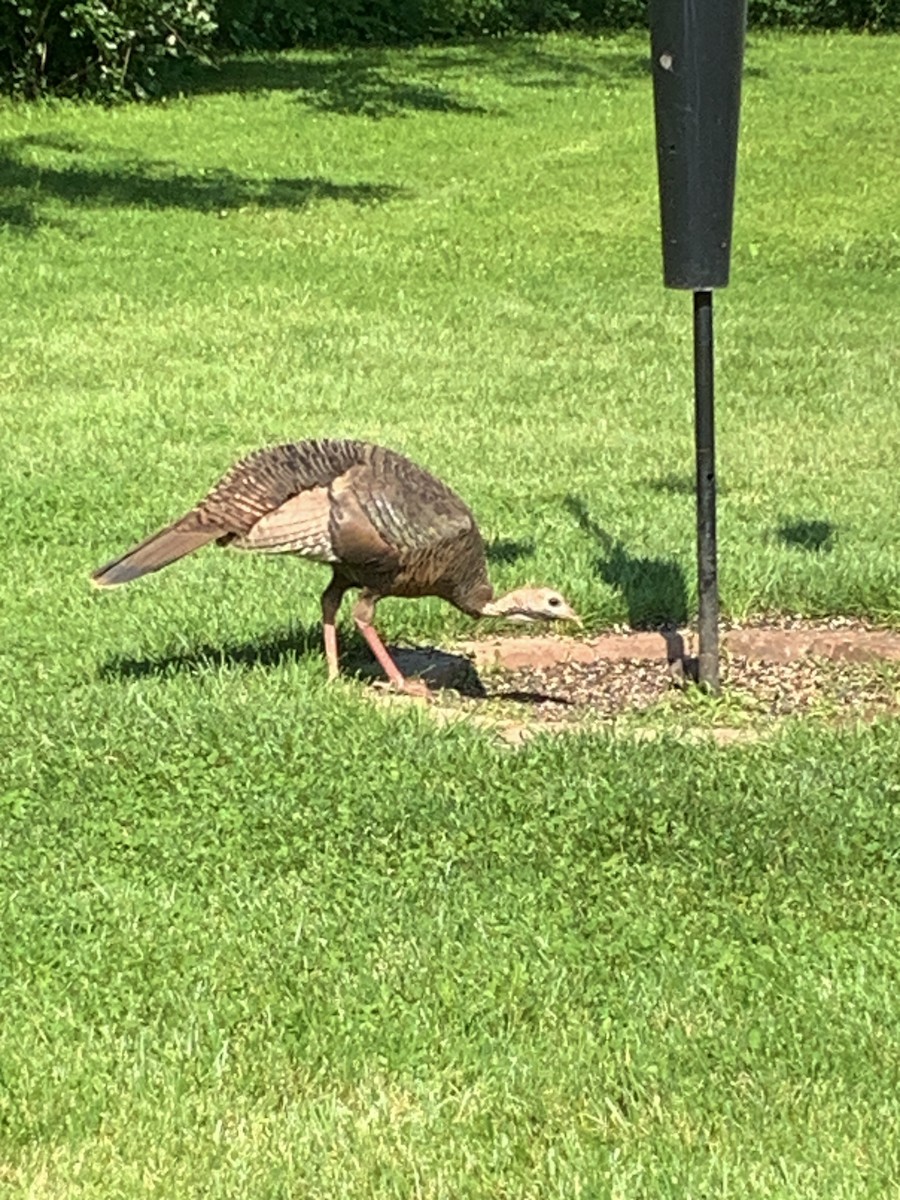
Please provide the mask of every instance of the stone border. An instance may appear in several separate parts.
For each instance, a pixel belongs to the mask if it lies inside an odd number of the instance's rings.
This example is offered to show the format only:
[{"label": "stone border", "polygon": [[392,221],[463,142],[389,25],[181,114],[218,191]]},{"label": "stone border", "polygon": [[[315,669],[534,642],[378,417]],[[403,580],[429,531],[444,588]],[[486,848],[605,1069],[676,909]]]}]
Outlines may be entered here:
[{"label": "stone border", "polygon": [[[454,649],[472,659],[477,667],[497,667],[511,670],[527,667],[547,667],[567,662],[634,661],[673,663],[691,657],[698,650],[695,633],[633,631],[605,634],[584,640],[570,637],[515,637],[468,641],[457,644]],[[793,628],[758,626],[727,630],[722,634],[721,643],[724,652],[734,656],[776,662],[786,662],[807,657],[849,662],[900,661],[900,632],[882,629],[806,625]]]},{"label": "stone border", "polygon": [[[391,648],[403,673],[424,678],[435,688],[462,688],[476,670],[541,670],[569,663],[659,664],[680,684],[696,650],[697,636],[693,631],[616,631],[585,639],[555,636],[517,636],[465,641],[446,648]],[[797,619],[782,624],[735,627],[721,633],[724,655],[773,664],[809,659],[853,663],[900,661],[900,631],[875,629],[846,618],[834,618],[829,624]],[[481,714],[475,709],[378,692],[382,703],[399,705],[422,704],[436,725],[463,722],[493,735],[500,744],[516,750],[538,734],[577,734],[595,726],[569,722],[513,718],[498,714]],[[721,746],[755,742],[772,735],[780,719],[768,728],[713,726],[679,730],[679,736],[694,743],[709,741]],[[659,738],[659,729],[636,727],[627,734],[637,741]]]}]

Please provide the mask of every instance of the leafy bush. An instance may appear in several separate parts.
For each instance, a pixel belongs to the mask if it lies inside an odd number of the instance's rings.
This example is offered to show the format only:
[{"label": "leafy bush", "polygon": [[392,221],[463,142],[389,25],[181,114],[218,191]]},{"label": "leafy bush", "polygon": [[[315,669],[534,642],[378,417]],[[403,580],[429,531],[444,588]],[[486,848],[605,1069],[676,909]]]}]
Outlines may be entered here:
[{"label": "leafy bush", "polygon": [[[748,23],[752,28],[785,27],[800,29],[827,29],[846,28],[860,30],[886,31],[900,28],[900,2],[896,0],[748,0]],[[617,29],[646,25],[647,0],[573,0],[581,23],[589,26]]]},{"label": "leafy bush", "polygon": [[[284,48],[300,44],[348,44],[416,41],[464,36],[536,31],[577,26],[587,29],[623,29],[646,25],[647,0],[426,0],[334,0],[326,5],[322,0],[219,0],[218,11],[222,45],[232,49]],[[837,28],[884,30],[900,28],[900,3],[896,0],[749,0],[748,19],[752,27]]]},{"label": "leafy bush", "polygon": [[216,28],[211,5],[201,0],[68,0],[5,0],[0,9],[0,80],[5,91],[33,98],[44,94],[113,96],[125,94],[142,95],[152,90],[161,63],[169,59],[201,55],[210,47]]},{"label": "leafy bush", "polygon": [[748,0],[748,23],[754,27],[781,27],[803,29],[828,29],[847,28],[857,30],[888,31],[900,28],[900,4],[895,0]]},{"label": "leafy bush", "polygon": [[282,48],[302,44],[413,42],[454,37],[544,30],[570,27],[578,21],[578,8],[564,0],[373,0],[336,0],[328,6],[316,0],[220,0],[218,11],[223,44],[233,48]]},{"label": "leafy bush", "polygon": [[[127,0],[1,0],[0,5],[0,89],[29,97],[44,95],[142,96],[155,90],[161,65],[171,59],[204,57],[214,44],[227,51],[277,49],[300,45],[397,43],[579,27],[583,29],[621,29],[646,25],[646,0],[329,0]],[[749,0],[748,18],[752,27],[845,28],[881,31],[900,29],[900,0]]]},{"label": "leafy bush", "polygon": [[[896,0],[748,0],[748,23],[752,28],[785,27],[800,29],[828,29],[845,28],[859,30],[887,31],[900,28],[900,2]],[[617,29],[646,25],[647,0],[577,0],[573,0],[581,23],[590,26]]]}]

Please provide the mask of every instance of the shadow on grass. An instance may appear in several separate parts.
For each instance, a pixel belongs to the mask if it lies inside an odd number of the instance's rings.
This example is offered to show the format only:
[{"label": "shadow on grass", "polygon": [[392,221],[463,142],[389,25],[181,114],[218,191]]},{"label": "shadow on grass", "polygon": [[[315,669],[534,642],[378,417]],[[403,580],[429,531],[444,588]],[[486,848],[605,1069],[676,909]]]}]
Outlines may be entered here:
[{"label": "shadow on grass", "polygon": [[317,111],[378,119],[425,111],[459,115],[505,116],[505,110],[469,100],[453,86],[458,76],[466,83],[473,72],[522,88],[558,89],[592,83],[615,84],[642,79],[650,72],[646,55],[638,53],[597,53],[593,44],[587,61],[579,61],[568,48],[552,46],[523,38],[500,38],[451,43],[441,51],[428,48],[408,48],[401,52],[374,47],[347,49],[312,55],[257,55],[236,57],[215,65],[191,65],[172,77],[165,90],[190,94],[294,91],[296,102]]},{"label": "shadow on grass", "polygon": [[828,553],[834,549],[836,528],[831,522],[821,519],[782,521],[776,532],[779,539],[784,545],[815,553]]},{"label": "shadow on grass", "polygon": [[464,100],[448,89],[418,81],[393,79],[386,72],[387,52],[375,49],[341,51],[329,60],[282,56],[274,54],[225,60],[219,64],[198,64],[187,67],[169,83],[167,90],[190,95],[230,93],[253,94],[274,91],[294,92],[296,102],[320,112],[379,118],[420,111],[483,115],[489,111],[481,105]]},{"label": "shadow on grass", "polygon": [[[693,475],[670,472],[661,476],[645,479],[641,485],[648,490],[661,494],[692,497],[696,495],[696,483]],[[716,484],[716,492],[718,496],[728,495],[728,488],[717,477]]]},{"label": "shadow on grass", "polygon": [[582,530],[592,538],[602,552],[593,567],[604,582],[621,592],[627,607],[629,624],[636,629],[657,629],[663,626],[671,627],[685,624],[688,619],[687,590],[683,570],[676,561],[632,556],[621,541],[615,539],[592,518],[584,502],[580,497],[569,495],[564,502],[565,509],[576,521]]},{"label": "shadow on grass", "polygon": [[[324,658],[320,623],[299,624],[271,635],[267,639],[216,646],[204,643],[183,651],[145,658],[117,656],[100,665],[98,675],[103,681],[139,679],[211,672],[229,668],[268,670],[306,657]],[[402,673],[422,678],[436,686],[449,686],[464,696],[483,699],[487,694],[475,667],[468,658],[432,647],[388,647]],[[340,634],[341,670],[344,677],[370,684],[383,681],[383,675],[362,638],[354,632],[344,629]]]},{"label": "shadow on grass", "polygon": [[496,565],[500,564],[507,565],[513,564],[525,558],[533,557],[535,550],[535,544],[533,539],[519,541],[508,539],[495,539],[485,545],[485,553],[488,563]]},{"label": "shadow on grass", "polygon": [[508,691],[499,690],[492,694],[491,699],[509,701],[529,705],[556,705],[562,707],[575,707],[577,702],[567,697],[555,695],[541,691],[508,690]]},{"label": "shadow on grass", "polygon": [[[401,189],[390,185],[367,183],[339,183],[319,177],[253,179],[221,168],[192,174],[169,162],[131,158],[106,166],[98,166],[87,157],[105,149],[50,137],[26,136],[0,143],[0,226],[27,235],[35,232],[40,225],[54,223],[41,217],[41,206],[49,201],[61,201],[75,209],[142,208],[156,210],[176,209],[220,213],[244,207],[299,210],[317,201],[336,200],[361,205],[379,203],[401,194]],[[40,163],[26,156],[34,148],[51,152],[55,161]]]},{"label": "shadow on grass", "polygon": [[597,42],[584,40],[590,47],[589,57],[581,61],[572,51],[573,43],[557,44],[526,38],[503,38],[475,41],[463,47],[464,58],[457,54],[430,56],[429,61],[433,66],[445,70],[464,65],[468,69],[476,69],[492,75],[511,86],[544,90],[556,90],[568,87],[596,84],[619,85],[646,79],[650,73],[649,55],[642,52],[597,51]]},{"label": "shadow on grass", "polygon": [[320,624],[297,625],[271,636],[267,640],[237,643],[226,643],[219,646],[203,643],[186,650],[158,656],[141,658],[117,656],[102,664],[99,669],[99,678],[107,680],[170,676],[183,673],[195,673],[231,667],[248,669],[276,667],[282,663],[311,655],[323,656]]}]

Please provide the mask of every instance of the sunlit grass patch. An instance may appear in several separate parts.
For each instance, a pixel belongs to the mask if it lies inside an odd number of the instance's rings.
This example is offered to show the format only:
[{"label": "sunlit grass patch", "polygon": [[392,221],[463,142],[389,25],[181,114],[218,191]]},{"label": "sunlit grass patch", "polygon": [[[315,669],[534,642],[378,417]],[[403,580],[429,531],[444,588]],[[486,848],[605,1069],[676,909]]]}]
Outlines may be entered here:
[{"label": "sunlit grass patch", "polygon": [[[134,108],[0,106],[2,320],[0,673],[0,1187],[14,1197],[399,1197],[880,1196],[896,1190],[898,1133],[897,915],[900,748],[896,720],[841,731],[804,719],[764,740],[723,748],[685,738],[681,718],[654,717],[654,738],[539,738],[508,754],[485,731],[373,705],[359,680],[327,688],[317,625],[321,569],[209,551],[115,595],[90,591],[90,568],[189,507],[238,455],[263,443],[339,433],[376,439],[413,455],[455,486],[480,515],[499,588],[526,580],[558,585],[596,629],[689,620],[695,608],[689,304],[661,288],[647,49],[642,40],[549,38],[410,50],[253,57],[197,77],[189,94]],[[748,55],[732,285],[717,302],[723,611],[857,614],[897,624],[900,583],[892,224],[895,180],[891,38],[752,38]],[[472,625],[437,602],[384,604],[387,637],[448,647]],[[709,701],[694,697],[690,728],[716,724]],[[344,627],[349,663],[361,653]]]}]

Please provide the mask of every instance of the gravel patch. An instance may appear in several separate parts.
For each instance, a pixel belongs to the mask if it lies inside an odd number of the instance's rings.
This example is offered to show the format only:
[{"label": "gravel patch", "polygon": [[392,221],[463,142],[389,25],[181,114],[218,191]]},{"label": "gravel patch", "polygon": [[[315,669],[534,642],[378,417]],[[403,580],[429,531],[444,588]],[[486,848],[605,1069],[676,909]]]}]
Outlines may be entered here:
[{"label": "gravel patch", "polygon": [[703,715],[697,709],[698,692],[687,683],[695,669],[696,636],[690,631],[615,631],[585,640],[562,637],[514,637],[464,643],[455,655],[437,650],[397,650],[401,671],[423,677],[439,692],[431,710],[438,723],[467,718],[494,731],[509,744],[518,745],[537,732],[595,728],[658,712],[668,722],[708,725],[710,736],[723,743],[757,737],[777,719],[795,716],[817,716],[835,723],[872,720],[900,714],[900,633],[844,617],[818,622],[787,616],[772,622],[732,625],[722,630],[721,699],[711,700]]},{"label": "gravel patch", "polygon": [[[867,719],[900,711],[900,667],[893,664],[864,664],[811,657],[776,662],[728,655],[722,662],[721,679],[724,698],[757,717],[778,717],[816,713],[833,717]],[[683,690],[673,678],[666,665],[639,660],[599,661],[591,662],[564,662],[549,666],[501,671],[484,680],[487,697],[527,706],[532,719],[558,722],[581,721],[588,715],[607,719],[644,712],[666,699],[678,704]]]}]

